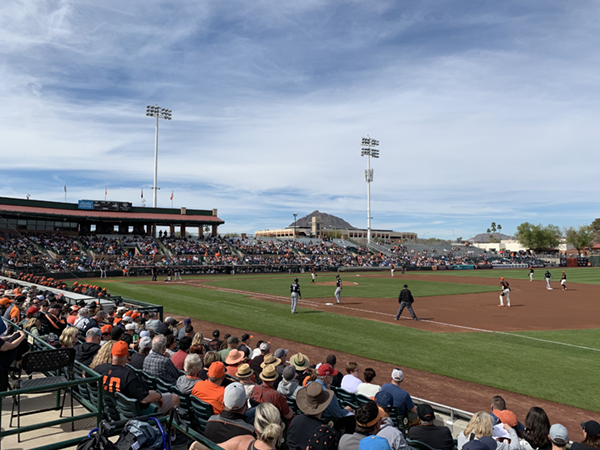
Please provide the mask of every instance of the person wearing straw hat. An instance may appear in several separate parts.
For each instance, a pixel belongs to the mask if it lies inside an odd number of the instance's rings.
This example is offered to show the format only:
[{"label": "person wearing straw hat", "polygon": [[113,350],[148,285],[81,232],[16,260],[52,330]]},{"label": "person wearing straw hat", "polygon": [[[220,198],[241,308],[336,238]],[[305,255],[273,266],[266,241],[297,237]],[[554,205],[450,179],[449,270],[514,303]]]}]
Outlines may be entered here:
[{"label": "person wearing straw hat", "polygon": [[238,381],[244,386],[246,393],[247,398],[250,398],[254,387],[256,384],[254,376],[254,372],[247,363],[244,363],[239,366],[235,375]]},{"label": "person wearing straw hat", "polygon": [[300,385],[306,377],[311,374],[306,372],[308,368],[309,370],[310,362],[309,358],[305,355],[299,352],[299,353],[295,354],[290,357],[290,366],[294,368],[296,372],[296,379]]},{"label": "person wearing straw hat", "polygon": [[273,365],[276,369],[278,376],[274,383],[274,387],[276,388],[281,378],[281,375],[277,368],[281,363],[281,359],[277,357],[273,354],[270,353],[266,355],[262,363],[261,364],[261,368],[263,371],[265,367],[269,365]]},{"label": "person wearing straw hat", "polygon": [[287,436],[288,444],[290,450],[302,450],[306,449],[309,440],[315,433],[318,428],[323,425],[321,419],[323,411],[327,408],[333,397],[333,392],[325,389],[318,383],[311,383],[310,385],[299,390],[296,397],[298,408],[305,414],[295,416],[290,425]]},{"label": "person wearing straw hat", "polygon": [[293,413],[290,409],[285,397],[280,393],[274,389],[274,384],[279,376],[274,364],[264,365],[262,372],[259,375],[263,382],[261,385],[257,385],[252,389],[251,399],[258,403],[263,403],[267,402],[273,404],[280,412],[282,417],[286,419],[290,419],[293,417]]}]

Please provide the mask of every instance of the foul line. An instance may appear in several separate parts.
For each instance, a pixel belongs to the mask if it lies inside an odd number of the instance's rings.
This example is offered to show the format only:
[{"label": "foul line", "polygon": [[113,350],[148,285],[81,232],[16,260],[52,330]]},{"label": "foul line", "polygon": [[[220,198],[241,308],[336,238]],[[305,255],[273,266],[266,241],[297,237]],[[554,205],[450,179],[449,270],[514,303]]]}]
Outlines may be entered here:
[{"label": "foul line", "polygon": [[[532,337],[509,332],[490,330],[465,326],[447,323],[424,319],[420,319],[419,321],[443,326],[452,327],[478,332],[492,333],[533,340],[541,342],[600,352],[600,349],[561,342]],[[272,300],[288,303],[290,299],[286,297],[270,294],[266,294],[219,287],[201,284],[201,287],[215,290],[223,292],[231,293],[255,297],[261,297]],[[341,304],[333,306],[338,309],[342,308],[344,309],[372,314],[377,314],[389,317],[395,315],[381,312],[350,307]],[[322,304],[305,300],[299,300],[298,304],[322,307]],[[401,317],[406,320],[413,320],[407,318]]]}]

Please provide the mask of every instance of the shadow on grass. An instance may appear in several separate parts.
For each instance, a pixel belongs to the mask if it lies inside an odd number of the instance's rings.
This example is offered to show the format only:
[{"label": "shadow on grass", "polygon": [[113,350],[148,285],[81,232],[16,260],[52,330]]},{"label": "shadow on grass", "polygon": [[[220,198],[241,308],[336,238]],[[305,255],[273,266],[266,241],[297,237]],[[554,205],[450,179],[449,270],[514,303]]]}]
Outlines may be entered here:
[{"label": "shadow on grass", "polygon": [[320,314],[324,313],[324,311],[312,310],[308,310],[310,311],[306,311],[298,312],[298,314]]}]

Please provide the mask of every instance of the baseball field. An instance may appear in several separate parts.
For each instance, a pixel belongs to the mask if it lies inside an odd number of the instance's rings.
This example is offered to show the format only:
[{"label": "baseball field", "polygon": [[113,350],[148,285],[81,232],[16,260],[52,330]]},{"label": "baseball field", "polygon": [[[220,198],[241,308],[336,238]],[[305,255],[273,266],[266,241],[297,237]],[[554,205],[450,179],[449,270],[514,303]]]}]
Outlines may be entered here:
[{"label": "baseball field", "polygon": [[[217,324],[254,333],[400,366],[593,411],[600,411],[600,390],[596,389],[600,364],[600,272],[594,268],[566,268],[568,291],[562,291],[559,284],[561,269],[551,269],[553,290],[547,290],[543,277],[544,269],[536,269],[534,281],[530,283],[527,270],[512,270],[413,272],[391,278],[389,272],[371,273],[340,273],[343,281],[342,305],[334,305],[335,273],[319,273],[316,284],[311,284],[310,274],[209,275],[185,278],[181,283],[152,282],[146,278],[120,278],[94,281],[117,295],[163,305],[167,313],[199,319],[204,323]],[[398,307],[397,296],[405,282],[415,297],[414,309],[421,321],[411,321],[406,310],[399,321],[393,320]],[[290,314],[289,286],[295,277],[299,277],[302,293],[297,315]],[[502,275],[511,283],[511,308],[499,307],[499,279]],[[206,336],[212,329],[202,329]]]}]

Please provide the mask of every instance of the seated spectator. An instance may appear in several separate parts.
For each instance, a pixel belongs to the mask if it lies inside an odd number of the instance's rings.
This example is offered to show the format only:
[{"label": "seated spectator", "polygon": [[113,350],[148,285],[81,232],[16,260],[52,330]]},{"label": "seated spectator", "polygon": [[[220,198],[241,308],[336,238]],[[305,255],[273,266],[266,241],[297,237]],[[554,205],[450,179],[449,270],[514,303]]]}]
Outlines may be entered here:
[{"label": "seated spectator", "polygon": [[244,363],[239,366],[235,376],[240,383],[244,386],[246,393],[248,399],[251,398],[252,391],[256,383],[254,377],[254,372],[247,363]]},{"label": "seated spectator", "polygon": [[85,332],[89,329],[94,327],[95,328],[99,328],[106,323],[106,314],[102,309],[98,309],[93,317],[90,318],[85,327],[83,331]]},{"label": "seated spectator", "polygon": [[69,315],[66,320],[68,324],[74,326],[79,316],[78,317],[78,312],[81,308],[81,307],[77,305],[73,305],[70,310]]},{"label": "seated spectator", "polygon": [[[281,417],[279,411],[271,403],[263,403],[256,408],[254,424],[256,439],[250,435],[243,435],[234,437],[218,445],[224,450],[246,450],[250,449],[255,450],[274,450],[283,444],[283,432],[284,428],[281,422]],[[198,442],[194,442],[189,450],[208,450],[208,448]]]},{"label": "seated spectator", "polygon": [[194,386],[201,379],[197,376],[203,367],[203,362],[199,355],[195,354],[188,354],[184,361],[184,368],[185,374],[180,376],[177,380],[176,386],[183,394],[191,394]]},{"label": "seated spectator", "polygon": [[189,318],[185,318],[187,319],[184,319],[182,328],[179,331],[177,335],[177,339],[180,341],[187,333],[187,327],[189,326],[191,327],[191,331],[193,331],[193,327],[191,324],[191,319]]},{"label": "seated spectator", "polygon": [[359,384],[363,382],[358,378],[359,370],[359,365],[355,362],[348,362],[346,365],[346,370],[347,374],[343,378],[341,384],[341,388],[348,392],[352,393],[356,393]]},{"label": "seated spectator", "polygon": [[125,330],[120,339],[127,343],[130,347],[131,348],[133,348],[133,337],[136,331],[136,325],[132,323],[127,323],[125,326]]},{"label": "seated spectator", "polygon": [[262,370],[262,366],[261,366],[264,361],[266,355],[269,354],[270,348],[270,344],[267,342],[262,342],[259,347],[260,354],[254,356],[250,364],[251,369],[253,370],[256,375],[259,375]]},{"label": "seated spectator", "polygon": [[231,376],[235,377],[239,366],[243,363],[245,359],[245,354],[241,351],[236,349],[232,349],[229,353],[225,359],[225,363],[227,364],[227,374],[231,375]]},{"label": "seated spectator", "polygon": [[107,341],[111,340],[111,334],[113,327],[112,325],[108,324],[104,325],[100,328],[100,329],[102,333],[102,339],[100,344],[102,345]]},{"label": "seated spectator", "polygon": [[391,450],[388,442],[386,439],[376,435],[371,435],[361,440],[358,447],[358,450]]},{"label": "seated spectator", "polygon": [[211,351],[215,351],[219,352],[221,350],[221,346],[223,342],[223,341],[219,339],[220,335],[220,331],[218,330],[214,330],[212,334],[213,339],[209,342],[208,347]]},{"label": "seated spectator", "polygon": [[[352,429],[354,425],[354,418],[351,417],[354,412],[352,408],[348,406],[344,408],[340,406],[339,401],[334,392],[333,398],[323,413],[323,417],[331,417],[339,419],[346,417],[348,417],[348,423],[344,424],[345,429],[348,424],[348,430]],[[328,389],[332,379],[338,372],[337,370],[333,368],[328,364],[321,364],[315,372],[316,376],[315,382],[319,383],[324,389]]]},{"label": "seated spectator", "polygon": [[[587,450],[591,448],[600,448],[600,424],[593,420],[588,421],[581,423],[583,435],[584,439],[580,442],[574,442],[571,446],[571,450]],[[527,423],[526,419],[526,426],[528,427]]]},{"label": "seated spectator", "polygon": [[40,332],[42,325],[41,318],[44,314],[41,312],[36,312],[31,318],[27,320],[23,327],[24,330],[27,331],[36,337],[40,337]]},{"label": "seated spectator", "polygon": [[[552,450],[565,450],[567,445],[569,442],[569,435],[567,429],[563,425],[559,424],[553,424],[550,429],[549,436],[552,446]],[[571,447],[578,443],[573,443]]]},{"label": "seated spectator", "polygon": [[156,333],[158,328],[162,323],[161,321],[157,319],[157,313],[155,312],[150,312],[148,316],[148,319],[145,325],[146,325],[146,329],[150,330],[151,329]]},{"label": "seated spectator", "polygon": [[[76,353],[76,357],[75,359],[85,366],[89,366],[100,349],[100,344],[102,337],[102,331],[98,328],[91,328],[86,333],[85,342],[75,346]],[[68,327],[71,328],[78,330],[73,327]]]},{"label": "seated spectator", "polygon": [[224,442],[236,436],[247,435],[253,436],[254,432],[254,428],[251,424],[247,423],[245,413],[248,407],[248,402],[244,387],[239,383],[236,382],[229,385],[225,388],[223,401],[224,409],[220,414],[211,416],[208,421],[204,432],[204,436],[217,444]]},{"label": "seated spectator", "polygon": [[192,338],[184,336],[179,340],[179,350],[170,358],[176,368],[180,370],[183,370],[185,360],[189,353],[189,349],[192,344]]},{"label": "seated spectator", "polygon": [[175,384],[180,375],[179,371],[173,364],[169,358],[165,356],[166,348],[166,338],[162,335],[157,335],[152,342],[152,350],[144,360],[143,369],[149,375],[157,377],[166,382],[166,383]]},{"label": "seated spectator", "polygon": [[386,439],[391,449],[392,450],[409,450],[409,447],[405,440],[404,435],[398,428],[396,428],[390,416],[393,405],[393,397],[388,392],[380,392],[375,395],[375,401],[380,408],[382,408],[386,415],[386,417],[382,419],[380,426],[380,430],[377,435]]},{"label": "seated spectator", "polygon": [[[22,331],[18,331],[9,336],[0,336],[0,391],[7,391],[9,387],[8,374],[8,369],[15,360],[20,360],[22,354],[23,354],[29,350],[29,345],[26,339],[27,335]],[[3,320],[2,323],[4,325]]]},{"label": "seated spectator", "polygon": [[381,386],[372,383],[373,379],[376,377],[376,373],[374,369],[370,368],[366,368],[363,373],[363,375],[365,382],[358,385],[356,392],[356,394],[362,395],[366,397],[372,398],[381,390]]},{"label": "seated spectator", "polygon": [[293,366],[289,366],[284,369],[282,379],[278,385],[277,390],[286,397],[294,399],[296,398],[296,394],[301,387],[295,378],[296,372]]},{"label": "seated spectator", "polygon": [[77,343],[79,334],[79,330],[74,327],[66,327],[63,331],[59,338],[59,342],[62,348],[72,348]]},{"label": "seated spectator", "polygon": [[118,341],[111,340],[105,342],[105,344],[101,346],[100,350],[98,351],[91,364],[89,365],[90,369],[94,369],[98,366],[102,364],[110,363],[112,360],[112,355],[111,353],[113,345]]},{"label": "seated spectator", "polygon": [[152,341],[149,336],[145,336],[140,339],[138,346],[138,352],[135,352],[132,354],[130,364],[135,368],[139,370],[143,370],[144,361],[147,356],[150,352],[152,347]]},{"label": "seated spectator", "polygon": [[171,408],[179,406],[180,402],[179,397],[175,395],[166,393],[162,394],[152,390],[149,390],[147,385],[138,376],[134,371],[126,366],[128,358],[129,347],[124,341],[119,341],[114,344],[111,351],[112,359],[111,363],[102,364],[94,368],[96,372],[103,376],[103,388],[108,392],[119,392],[128,397],[138,400],[142,409],[146,409],[152,402],[159,408],[159,412],[166,414],[170,412]]},{"label": "seated spectator", "polygon": [[[400,409],[400,415],[408,416],[411,423],[416,420],[416,408],[409,394],[400,387],[404,377],[402,370],[398,368],[392,370],[391,383],[384,384],[381,388],[382,391],[388,392],[394,397],[394,406]],[[414,416],[409,415],[411,412]]]},{"label": "seated spectator", "polygon": [[166,336],[166,349],[165,356],[169,357],[171,359],[176,352],[174,351],[177,347],[177,342],[174,335],[172,334]]},{"label": "seated spectator", "polygon": [[276,370],[274,365],[266,365],[260,375],[259,375],[263,382],[261,385],[254,386],[251,396],[252,400],[258,403],[263,403],[267,402],[275,405],[283,418],[290,419],[293,417],[293,413],[290,409],[284,396],[273,388],[274,382],[278,379],[279,375]]},{"label": "seated spectator", "polygon": [[527,414],[525,421],[525,430],[523,435],[524,437],[520,441],[520,446],[521,450],[551,450],[551,443],[549,438],[550,422],[544,410],[538,407],[532,407]]},{"label": "seated spectator", "polygon": [[89,308],[85,307],[78,310],[78,316],[74,324],[74,326],[83,332],[87,327],[90,317],[89,318],[90,314]]},{"label": "seated spectator", "polygon": [[461,450],[466,443],[470,441],[477,440],[488,435],[490,438],[493,434],[493,422],[491,414],[481,411],[474,414],[464,430],[460,432],[457,438],[457,450]]},{"label": "seated spectator", "polygon": [[414,426],[409,429],[408,437],[426,444],[437,450],[453,450],[454,444],[452,435],[448,427],[444,426],[438,426],[434,425],[435,415],[433,408],[427,404],[421,404],[417,406],[417,412],[420,422],[420,426]]},{"label": "seated spectator", "polygon": [[[341,387],[341,384],[343,377],[342,373],[336,370],[336,375],[332,377],[331,384],[329,385],[336,387]],[[331,354],[327,356],[326,360],[326,364],[329,364],[334,370],[337,363],[337,359],[335,355]]]},{"label": "seated spectator", "polygon": [[[498,418],[494,413],[494,411],[503,411],[507,409],[505,401],[501,395],[497,395],[492,398],[491,407],[492,413],[491,413],[495,426],[498,422]],[[517,424],[517,428],[520,432],[524,431],[524,427],[519,421]]]},{"label": "seated spectator", "polygon": [[56,336],[60,336],[62,332],[66,327],[66,323],[64,319],[60,318],[60,312],[62,308],[60,304],[55,303],[49,306],[47,313],[43,316],[42,321],[42,334],[47,335],[53,332]]},{"label": "seated spectator", "polygon": [[280,376],[282,376],[284,370],[287,366],[285,364],[285,359],[289,351],[288,349],[278,348],[274,353],[274,357],[280,360],[280,364],[276,365],[276,369]]},{"label": "seated spectator", "polygon": [[204,355],[203,362],[203,368],[200,372],[198,376],[201,380],[208,380],[208,371],[211,365],[215,362],[220,361],[220,357],[218,353],[213,351],[209,351]]},{"label": "seated spectator", "polygon": [[225,367],[223,363],[219,361],[214,361],[208,370],[208,379],[199,381],[193,386],[192,394],[201,400],[211,405],[215,414],[219,414],[223,411],[224,405],[223,406],[224,388],[222,384],[225,377]]},{"label": "seated spectator", "polygon": [[224,349],[219,351],[219,355],[220,355],[222,361],[226,361],[225,360],[227,356],[231,351],[236,349],[239,344],[239,340],[238,338],[234,336],[230,336],[227,340],[227,347]]},{"label": "seated spectator", "polygon": [[287,437],[288,446],[290,450],[305,450],[309,441],[323,424],[321,420],[322,414],[333,398],[333,391],[323,389],[322,385],[318,383],[312,383],[308,386],[300,389],[297,394],[296,399],[298,407],[304,414],[298,415],[293,418],[290,424]]},{"label": "seated spectator", "polygon": [[310,365],[310,361],[308,357],[302,353],[298,353],[290,356],[290,366],[295,368],[296,373],[295,378],[301,386],[305,378],[311,374],[307,372]]},{"label": "seated spectator", "polygon": [[520,447],[519,442],[518,421],[516,415],[511,411],[505,409],[501,411],[499,410],[493,410],[493,417],[497,417],[498,423],[493,428],[493,437],[498,441],[497,450],[519,450]]},{"label": "seated spectator", "polygon": [[356,428],[354,433],[347,433],[342,436],[340,440],[339,447],[340,450],[358,450],[360,441],[366,437],[377,434],[380,430],[380,420],[386,416],[384,412],[374,401],[369,401],[358,408],[355,414]]}]

